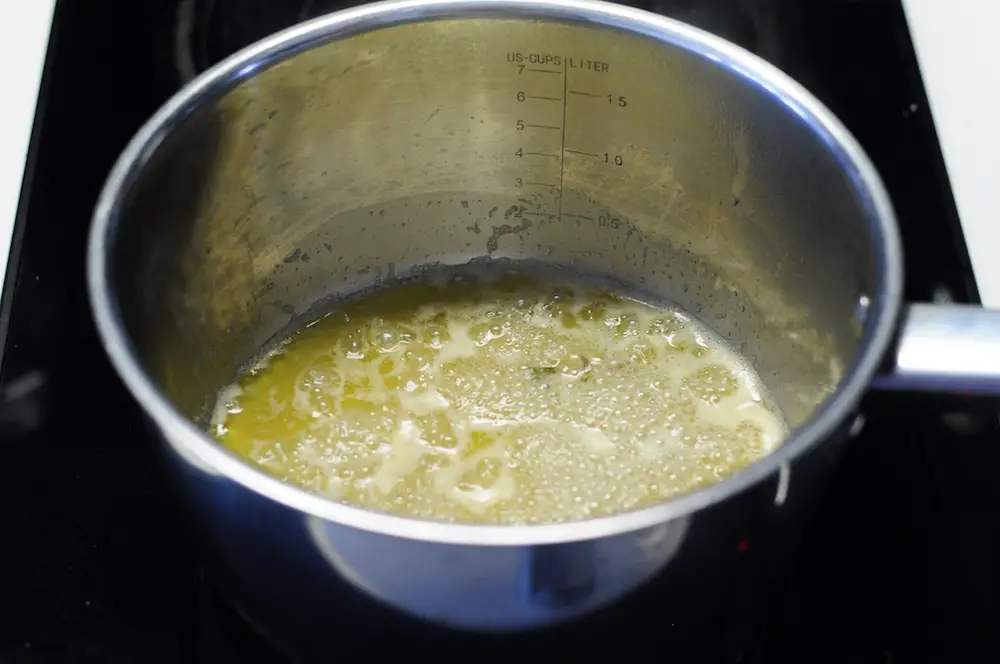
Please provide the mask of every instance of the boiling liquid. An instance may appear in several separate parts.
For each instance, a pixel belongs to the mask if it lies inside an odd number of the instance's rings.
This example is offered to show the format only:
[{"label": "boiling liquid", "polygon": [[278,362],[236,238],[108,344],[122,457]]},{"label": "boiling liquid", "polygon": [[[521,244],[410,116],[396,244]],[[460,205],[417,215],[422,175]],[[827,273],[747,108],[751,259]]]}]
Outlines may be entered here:
[{"label": "boiling liquid", "polygon": [[295,333],[221,394],[212,422],[213,433],[227,447],[289,482],[365,508],[430,519],[503,524],[554,522],[615,513],[654,503],[720,480],[770,452],[786,436],[786,424],[768,402],[751,367],[706,328],[680,311],[651,306],[590,285],[547,281],[509,273],[489,280],[456,277],[446,282],[410,282],[372,291]]}]

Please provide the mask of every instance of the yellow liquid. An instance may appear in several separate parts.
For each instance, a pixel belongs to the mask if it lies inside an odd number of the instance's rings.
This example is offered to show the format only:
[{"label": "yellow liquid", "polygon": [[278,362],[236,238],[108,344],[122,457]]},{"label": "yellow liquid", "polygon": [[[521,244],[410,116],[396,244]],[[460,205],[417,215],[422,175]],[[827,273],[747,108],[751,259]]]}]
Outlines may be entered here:
[{"label": "yellow liquid", "polygon": [[753,369],[706,328],[679,311],[655,307],[582,283],[557,283],[509,273],[489,280],[469,278],[405,283],[372,291],[297,332],[221,393],[211,430],[224,445],[288,482],[365,508],[428,519],[499,524],[555,522],[615,513],[654,503],[717,481],[769,453],[786,436],[786,424],[765,398]]}]

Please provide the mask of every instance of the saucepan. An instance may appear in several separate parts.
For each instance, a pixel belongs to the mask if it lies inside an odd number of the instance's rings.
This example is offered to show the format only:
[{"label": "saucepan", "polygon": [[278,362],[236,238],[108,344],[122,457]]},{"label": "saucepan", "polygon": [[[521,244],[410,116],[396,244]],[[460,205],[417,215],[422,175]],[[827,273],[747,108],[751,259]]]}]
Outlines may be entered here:
[{"label": "saucepan", "polygon": [[[1000,315],[973,306],[903,305],[901,240],[886,189],[860,146],[831,112],[785,74],[731,43],[674,20],[622,6],[586,0],[406,0],[363,6],[312,20],[260,41],[201,75],[171,98],[136,135],[114,166],[96,206],[89,246],[87,279],[97,326],[109,357],[158,436],[215,568],[232,599],[263,628],[279,636],[297,628],[320,633],[349,619],[359,597],[432,623],[477,631],[525,630],[581,617],[655,581],[678,604],[702,596],[754,547],[787,540],[806,518],[841,448],[861,397],[870,388],[991,392],[1000,386]],[[500,527],[416,520],[352,507],[283,483],[222,449],[203,429],[217,391],[272,337],[331,299],[435,265],[486,258],[542,261],[615,277],[675,303],[711,326],[753,363],[793,431],[773,454],[717,484],[649,508],[571,523]]]}]

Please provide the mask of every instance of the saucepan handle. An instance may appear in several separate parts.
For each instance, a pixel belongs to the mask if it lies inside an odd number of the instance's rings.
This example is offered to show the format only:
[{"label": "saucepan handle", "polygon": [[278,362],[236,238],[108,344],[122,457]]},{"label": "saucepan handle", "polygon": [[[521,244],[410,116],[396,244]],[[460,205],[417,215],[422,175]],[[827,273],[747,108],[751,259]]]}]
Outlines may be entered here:
[{"label": "saucepan handle", "polygon": [[906,306],[900,320],[895,347],[887,354],[885,370],[873,381],[873,388],[895,391],[951,393],[978,396],[1000,396],[1000,310],[985,309],[976,305],[950,304],[911,304]]}]

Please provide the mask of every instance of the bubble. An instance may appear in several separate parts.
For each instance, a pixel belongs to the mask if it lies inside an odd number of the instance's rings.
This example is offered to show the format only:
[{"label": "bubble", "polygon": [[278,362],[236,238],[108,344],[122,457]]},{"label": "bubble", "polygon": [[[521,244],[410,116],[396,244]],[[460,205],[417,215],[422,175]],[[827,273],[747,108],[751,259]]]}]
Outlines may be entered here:
[{"label": "bubble", "polygon": [[719,364],[710,364],[699,369],[692,375],[684,379],[685,386],[692,392],[710,403],[717,404],[722,398],[733,395],[738,387],[738,380],[732,370]]},{"label": "bubble", "polygon": [[355,337],[348,337],[345,341],[346,356],[350,359],[362,359],[365,354],[367,346],[362,339]]},{"label": "bubble", "polygon": [[418,337],[420,342],[431,348],[440,348],[446,342],[451,340],[446,326],[438,323],[429,323],[420,328]]},{"label": "bubble", "polygon": [[558,372],[563,376],[573,378],[578,378],[587,372],[591,366],[591,362],[587,357],[577,354],[571,354],[559,363]]},{"label": "bubble", "polygon": [[376,332],[374,344],[376,348],[379,352],[390,352],[395,349],[400,342],[399,338],[394,331],[387,329],[383,329]]},{"label": "bubble", "polygon": [[634,314],[627,314],[615,317],[618,321],[616,328],[616,333],[622,336],[629,337],[637,336],[640,331],[640,321],[638,316]]}]

